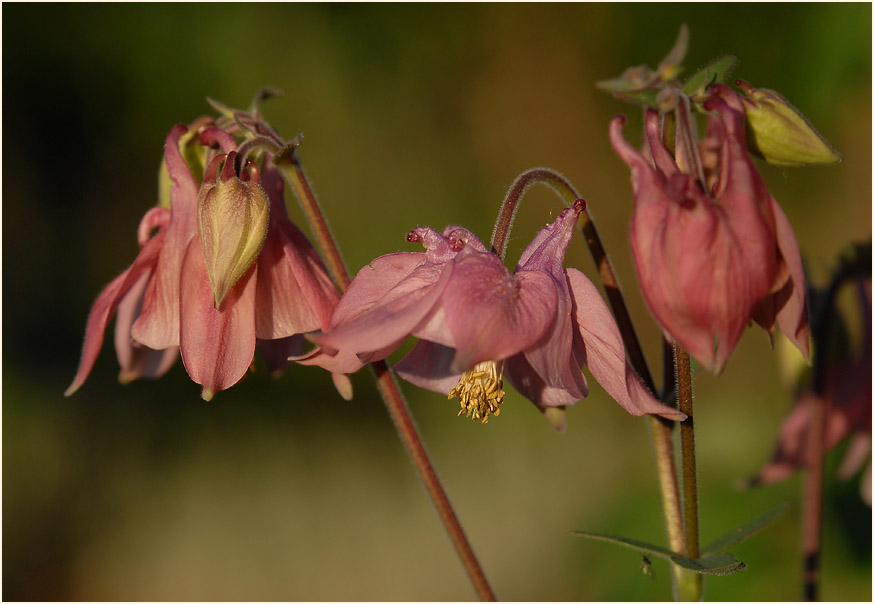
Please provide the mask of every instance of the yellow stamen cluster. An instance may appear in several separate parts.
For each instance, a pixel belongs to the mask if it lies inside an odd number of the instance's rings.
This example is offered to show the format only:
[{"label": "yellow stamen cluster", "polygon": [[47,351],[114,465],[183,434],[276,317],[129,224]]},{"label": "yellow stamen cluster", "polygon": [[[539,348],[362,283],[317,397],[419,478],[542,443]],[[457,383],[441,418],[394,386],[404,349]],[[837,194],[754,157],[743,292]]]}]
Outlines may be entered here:
[{"label": "yellow stamen cluster", "polygon": [[477,364],[470,370],[464,373],[459,382],[449,393],[448,398],[451,399],[456,396],[460,399],[461,409],[458,413],[459,417],[463,414],[475,420],[482,420],[483,424],[487,423],[491,412],[496,416],[500,413],[499,405],[503,402],[504,395],[502,378],[503,368],[503,361],[499,370],[497,362],[488,361]]}]

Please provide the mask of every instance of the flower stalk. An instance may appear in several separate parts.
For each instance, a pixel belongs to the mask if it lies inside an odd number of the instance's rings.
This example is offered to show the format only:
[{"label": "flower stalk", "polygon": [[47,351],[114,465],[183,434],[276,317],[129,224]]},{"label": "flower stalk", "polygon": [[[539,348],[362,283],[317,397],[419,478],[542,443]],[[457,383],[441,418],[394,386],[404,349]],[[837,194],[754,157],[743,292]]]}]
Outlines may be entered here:
[{"label": "flower stalk", "polygon": [[[384,360],[370,363],[378,388],[405,447],[441,519],[479,597],[483,601],[496,601],[495,596],[434,469],[407,404]],[[347,269],[314,192],[296,155],[292,148],[290,153],[280,153],[277,157],[277,164],[283,175],[292,188],[303,210],[324,253],[328,269],[341,292],[345,292],[351,281]]]}]

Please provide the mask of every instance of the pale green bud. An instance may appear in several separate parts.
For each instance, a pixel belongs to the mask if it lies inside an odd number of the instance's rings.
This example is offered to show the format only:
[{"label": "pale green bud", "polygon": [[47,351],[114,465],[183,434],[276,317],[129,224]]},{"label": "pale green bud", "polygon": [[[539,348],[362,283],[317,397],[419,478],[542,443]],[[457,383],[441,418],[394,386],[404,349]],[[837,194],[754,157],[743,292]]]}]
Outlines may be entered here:
[{"label": "pale green bud", "polygon": [[783,97],[774,91],[754,88],[742,80],[737,80],[736,84],[744,90],[749,97],[741,97],[746,112],[747,134],[747,146],[751,152],[772,164],[786,166],[796,166],[835,163],[841,161],[841,156],[816,130],[803,115]]},{"label": "pale green bud", "polygon": [[199,195],[197,210],[197,225],[209,280],[214,297],[214,305],[217,310],[234,285],[247,271],[257,259],[267,234],[269,211],[269,198],[260,184],[250,181],[242,181],[233,170],[236,152],[228,154],[222,174],[213,182],[204,182]]}]

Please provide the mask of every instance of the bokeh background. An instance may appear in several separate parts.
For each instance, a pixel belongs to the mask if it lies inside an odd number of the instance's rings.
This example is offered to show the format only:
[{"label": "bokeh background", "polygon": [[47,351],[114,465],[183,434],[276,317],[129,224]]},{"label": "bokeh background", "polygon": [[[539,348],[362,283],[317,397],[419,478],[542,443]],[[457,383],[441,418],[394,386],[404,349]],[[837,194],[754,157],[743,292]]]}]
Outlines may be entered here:
[{"label": "bokeh background", "polygon": [[[20,600],[469,600],[475,596],[366,371],[354,376],[355,399],[343,402],[321,370],[294,366],[276,381],[260,371],[207,404],[178,363],[162,380],[120,386],[110,341],[85,386],[71,398],[61,396],[76,370],[87,312],[99,290],[134,259],[138,219],[156,200],[156,171],[169,127],[209,112],[206,96],[243,108],[265,84],[286,92],[266,105],[267,117],[284,136],[306,135],[300,154],[353,272],[378,255],[410,248],[404,236],[412,226],[461,223],[487,239],[505,190],[520,172],[542,164],[563,172],[587,197],[626,292],[654,374],[661,375],[659,334],[637,292],[626,236],[631,206],[628,172],[607,144],[607,121],[618,111],[630,115],[627,137],[639,135],[639,111],[596,90],[593,84],[644,62],[654,68],[671,47],[682,22],[692,31],[686,74],[727,52],[739,57],[735,74],[758,86],[776,89],[799,107],[845,158],[837,167],[760,170],[793,224],[812,280],[824,281],[840,249],[871,234],[871,6],[867,4],[545,5],[228,5],[3,5],[3,599]],[[669,569],[656,559],[654,581],[644,575],[636,553],[567,535],[573,529],[609,532],[665,543],[646,421],[628,416],[594,384],[591,396],[570,410],[568,433],[555,435],[531,404],[511,392],[500,417],[485,426],[455,416],[455,405],[437,394],[404,388],[438,471],[499,598],[511,600],[657,600],[670,598]],[[738,487],[768,459],[791,398],[764,331],[750,329],[722,377],[697,376],[697,421],[703,543],[800,492],[800,478],[749,491]],[[858,497],[858,480],[840,484],[830,470],[825,503],[822,597],[827,600],[871,600],[871,511]],[[801,582],[798,504],[765,532],[735,548],[750,570],[730,577],[706,579],[706,596],[710,600],[797,600]],[[507,258],[513,262],[538,228],[553,219],[562,204],[546,189],[533,189],[518,214]],[[582,240],[573,242],[566,263],[595,274]]]}]

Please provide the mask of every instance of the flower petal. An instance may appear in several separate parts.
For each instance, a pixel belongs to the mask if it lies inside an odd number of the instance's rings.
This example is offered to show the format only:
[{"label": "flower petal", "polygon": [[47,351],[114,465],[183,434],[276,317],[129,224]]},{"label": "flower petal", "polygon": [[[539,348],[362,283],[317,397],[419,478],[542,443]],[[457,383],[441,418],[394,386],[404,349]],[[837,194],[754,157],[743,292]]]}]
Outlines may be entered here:
[{"label": "flower petal", "polygon": [[457,385],[462,376],[462,372],[454,372],[449,368],[455,355],[455,350],[449,347],[424,340],[420,340],[406,356],[393,367],[399,377],[419,387],[446,395]]},{"label": "flower petal", "polygon": [[202,398],[209,401],[216,392],[229,388],[244,376],[252,361],[256,342],[254,313],[256,282],[256,267],[252,267],[229,292],[220,310],[214,308],[212,291],[206,272],[206,267],[200,243],[196,237],[189,244],[183,265],[180,309],[182,317],[180,339],[182,358],[189,376],[197,383],[203,385]]},{"label": "flower petal", "polygon": [[504,375],[517,391],[531,401],[540,409],[545,412],[550,407],[563,407],[574,404],[588,395],[588,387],[579,365],[572,354],[564,358],[562,363],[568,373],[574,371],[580,376],[579,381],[575,381],[568,387],[563,383],[547,383],[538,371],[534,369],[527,356],[522,353],[506,359]]},{"label": "flower petal", "polygon": [[561,211],[555,222],[541,229],[520,257],[519,270],[538,270],[552,279],[556,294],[555,320],[546,335],[538,343],[524,351],[525,359],[543,381],[544,391],[540,396],[552,401],[545,404],[554,406],[572,404],[584,397],[587,391],[586,383],[579,366],[574,360],[572,349],[573,335],[572,302],[563,265],[565,255],[583,206],[577,205]]},{"label": "flower petal", "polygon": [[301,231],[288,218],[284,202],[284,185],[281,177],[276,169],[268,164],[262,172],[262,182],[271,202],[270,218],[271,224],[264,247],[259,258],[256,327],[258,337],[265,338],[283,337],[330,327],[331,318],[340,297],[336,287],[328,275],[316,251]]},{"label": "flower petal", "polygon": [[325,369],[333,373],[349,374],[354,373],[361,369],[365,364],[356,353],[349,349],[342,349],[332,354],[327,354],[321,347],[317,347],[308,353],[298,356],[291,356],[289,360],[305,366],[317,366]]},{"label": "flower petal", "polygon": [[443,298],[443,305],[448,325],[456,345],[456,357],[452,365],[453,371],[465,371],[480,362],[503,360],[535,344],[554,323],[557,302],[555,287],[550,277],[539,271],[521,271],[512,276],[494,253],[474,253],[459,256]]},{"label": "flower petal", "polygon": [[632,415],[655,414],[674,420],[682,420],[687,417],[684,413],[658,402],[648,391],[626,360],[624,346],[616,323],[596,287],[581,273],[574,269],[566,269],[568,279],[574,303],[574,311],[582,344],[577,353],[606,392]]},{"label": "flower petal", "polygon": [[151,269],[142,274],[136,283],[124,297],[118,306],[115,328],[115,348],[120,367],[119,381],[125,384],[140,378],[158,378],[165,374],[175,362],[178,356],[178,347],[173,346],[163,350],[155,350],[141,345],[131,339],[131,325],[141,311],[143,298],[147,283],[153,274]]},{"label": "flower petal", "polygon": [[799,349],[807,360],[810,361],[810,332],[807,313],[805,283],[804,274],[798,245],[792,228],[786,216],[773,197],[771,203],[775,219],[777,245],[782,259],[788,267],[790,277],[783,289],[776,294],[777,320],[781,330]]},{"label": "flower petal", "polygon": [[[350,286],[335,313],[334,323],[341,310],[351,310],[369,309],[324,334],[310,336],[325,352],[345,351],[361,355],[383,350],[386,355],[393,351],[392,346],[398,345],[415,330],[417,325],[427,320],[452,276],[452,261],[442,265],[425,264],[418,266],[375,301],[373,287],[381,281],[390,283],[396,279],[399,272],[390,261],[385,262],[385,256],[377,260],[384,260],[362,282],[363,286],[355,290]],[[348,299],[349,303],[343,308],[343,301]],[[370,270],[366,266],[362,271]]]},{"label": "flower petal", "polygon": [[123,298],[145,272],[154,268],[165,240],[165,232],[159,232],[145,244],[131,266],[114,280],[100,293],[91,310],[88,317],[82,354],[77,372],[72,383],[65,392],[65,396],[70,396],[82,385],[93,367],[101,347],[106,326]]},{"label": "flower petal", "polygon": [[179,344],[179,318],[180,280],[183,259],[189,242],[196,232],[196,208],[198,188],[181,154],[178,144],[180,136],[188,129],[183,125],[176,125],[168,135],[164,145],[165,160],[172,183],[171,192],[171,213],[166,232],[166,241],[161,253],[154,277],[149,283],[145,294],[142,313],[132,326],[132,335],[135,340],[153,349],[164,349]]},{"label": "flower petal", "polygon": [[359,271],[342,297],[334,311],[330,326],[335,327],[348,322],[374,308],[383,297],[400,282],[411,274],[420,265],[425,264],[425,254],[420,252],[400,252],[379,256]]}]

